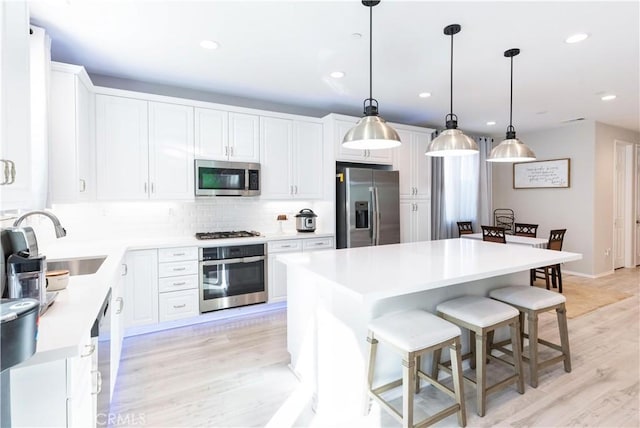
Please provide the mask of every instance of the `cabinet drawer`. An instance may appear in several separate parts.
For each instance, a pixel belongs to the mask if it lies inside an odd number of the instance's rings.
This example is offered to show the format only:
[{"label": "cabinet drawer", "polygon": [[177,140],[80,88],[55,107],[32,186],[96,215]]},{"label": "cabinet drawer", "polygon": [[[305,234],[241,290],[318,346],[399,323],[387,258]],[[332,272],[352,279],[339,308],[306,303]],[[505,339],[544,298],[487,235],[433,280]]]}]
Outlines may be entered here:
[{"label": "cabinet drawer", "polygon": [[175,320],[199,315],[198,289],[193,289],[191,290],[186,290],[162,293],[159,296],[159,318],[160,322]]},{"label": "cabinet drawer", "polygon": [[303,241],[303,250],[308,251],[324,249],[334,249],[334,242],[332,236],[327,238],[307,239]]},{"label": "cabinet drawer", "polygon": [[168,292],[191,289],[198,289],[198,275],[188,275],[186,276],[177,276],[159,279],[159,292]]},{"label": "cabinet drawer", "polygon": [[282,241],[274,241],[268,242],[268,253],[290,252],[301,251],[302,249],[302,244],[300,240],[284,240]]},{"label": "cabinet drawer", "polygon": [[198,261],[184,261],[186,262],[160,263],[159,262],[158,269],[159,278],[176,276],[193,275],[198,275]]},{"label": "cabinet drawer", "polygon": [[164,248],[158,250],[158,258],[159,262],[174,262],[190,260],[198,260],[198,247],[179,247],[177,248]]}]

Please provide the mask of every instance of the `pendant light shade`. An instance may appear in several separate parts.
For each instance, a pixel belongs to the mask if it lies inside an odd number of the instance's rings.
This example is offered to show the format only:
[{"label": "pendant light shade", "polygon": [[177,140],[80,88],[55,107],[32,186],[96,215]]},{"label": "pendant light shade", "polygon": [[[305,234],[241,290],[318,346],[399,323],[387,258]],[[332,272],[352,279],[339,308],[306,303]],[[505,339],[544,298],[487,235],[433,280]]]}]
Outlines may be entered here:
[{"label": "pendant light shade", "polygon": [[453,112],[453,35],[461,31],[461,26],[457,24],[453,24],[444,28],[444,34],[451,37],[450,77],[450,113],[445,117],[446,125],[446,130],[440,133],[428,146],[425,154],[429,156],[435,156],[439,157],[450,156],[472,155],[479,152],[477,144],[474,140],[457,129],[457,117]]},{"label": "pendant light shade", "polygon": [[370,9],[370,36],[369,40],[370,44],[369,48],[370,58],[369,76],[370,80],[369,91],[369,98],[364,101],[364,117],[351,129],[346,133],[343,139],[342,146],[351,149],[367,149],[371,150],[393,148],[401,145],[400,137],[394,129],[386,123],[384,119],[378,115],[378,102],[372,96],[372,8],[381,2],[379,0],[371,1],[363,0],[362,4]]},{"label": "pendant light shade", "polygon": [[532,161],[536,159],[534,152],[520,140],[516,136],[515,129],[512,124],[513,89],[513,57],[520,53],[520,49],[514,48],[504,52],[505,57],[510,58],[511,64],[511,74],[510,105],[510,121],[506,133],[506,138],[497,146],[493,148],[487,160],[490,162],[521,162]]}]

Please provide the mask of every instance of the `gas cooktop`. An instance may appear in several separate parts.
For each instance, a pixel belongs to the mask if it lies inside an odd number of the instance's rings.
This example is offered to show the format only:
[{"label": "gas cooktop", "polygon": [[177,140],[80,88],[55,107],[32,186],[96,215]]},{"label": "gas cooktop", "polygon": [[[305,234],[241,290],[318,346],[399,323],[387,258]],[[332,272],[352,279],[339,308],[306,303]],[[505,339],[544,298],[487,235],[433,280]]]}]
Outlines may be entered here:
[{"label": "gas cooktop", "polygon": [[260,236],[260,232],[254,231],[223,231],[221,232],[211,232],[197,233],[195,234],[196,238],[201,240],[214,239],[236,238],[249,237],[253,237]]}]

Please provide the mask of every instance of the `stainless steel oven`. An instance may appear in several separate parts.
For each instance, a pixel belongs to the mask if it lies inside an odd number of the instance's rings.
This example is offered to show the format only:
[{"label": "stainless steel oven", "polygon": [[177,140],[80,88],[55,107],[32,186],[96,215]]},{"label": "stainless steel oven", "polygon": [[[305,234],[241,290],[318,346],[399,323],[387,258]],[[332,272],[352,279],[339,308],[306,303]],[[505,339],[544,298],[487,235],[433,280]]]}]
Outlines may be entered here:
[{"label": "stainless steel oven", "polygon": [[264,302],[267,300],[266,280],[266,261],[264,244],[244,245],[199,248],[199,278],[200,288],[199,307],[201,313],[221,309]]}]

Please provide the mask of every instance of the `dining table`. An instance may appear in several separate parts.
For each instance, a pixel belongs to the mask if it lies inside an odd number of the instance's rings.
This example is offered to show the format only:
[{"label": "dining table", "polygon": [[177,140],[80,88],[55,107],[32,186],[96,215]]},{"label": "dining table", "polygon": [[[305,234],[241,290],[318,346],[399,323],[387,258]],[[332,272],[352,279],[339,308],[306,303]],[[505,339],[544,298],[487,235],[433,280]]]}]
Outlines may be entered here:
[{"label": "dining table", "polygon": [[[513,235],[505,234],[506,243],[509,244],[523,245],[530,246],[536,248],[542,248],[547,249],[548,239],[542,238],[521,236],[519,235]],[[482,240],[483,238],[482,233],[475,233],[471,234],[464,234],[459,237],[461,238]]]}]

